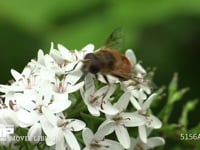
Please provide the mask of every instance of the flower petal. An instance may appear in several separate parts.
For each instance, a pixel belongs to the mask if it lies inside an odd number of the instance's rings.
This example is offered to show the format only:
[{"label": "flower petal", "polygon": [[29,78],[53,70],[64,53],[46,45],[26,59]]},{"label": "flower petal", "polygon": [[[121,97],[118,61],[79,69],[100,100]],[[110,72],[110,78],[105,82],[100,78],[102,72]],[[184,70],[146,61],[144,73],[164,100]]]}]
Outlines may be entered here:
[{"label": "flower petal", "polygon": [[71,61],[69,62],[73,61],[73,58],[71,52],[65,47],[61,44],[59,44],[57,45],[58,49],[65,60],[66,59],[67,61]]},{"label": "flower petal", "polygon": [[[41,115],[40,122],[40,123],[44,132],[47,137],[46,140],[46,144],[49,146],[51,146],[55,144],[56,142],[56,136],[55,138],[56,132],[57,130],[55,125],[52,125],[44,116],[42,117]],[[56,124],[56,123],[57,122],[53,123]]]},{"label": "flower petal", "polygon": [[21,74],[25,77],[27,78],[28,77],[31,75],[32,69],[28,66],[26,66],[23,70]]},{"label": "flower petal", "polygon": [[[18,125],[23,128],[27,127],[33,124],[34,122],[33,118],[32,117],[31,113],[30,113],[27,111],[23,109],[21,109],[17,111],[16,114],[18,121]],[[24,119],[25,118],[27,119]]]},{"label": "flower petal", "polygon": [[31,97],[29,98],[30,97],[26,97],[26,95],[22,95],[24,96],[19,97],[21,96],[18,97],[19,100],[18,101],[20,106],[25,109],[31,112],[37,107],[37,101],[35,101],[36,98],[33,94],[31,99]]},{"label": "flower petal", "polygon": [[88,53],[92,53],[94,49],[94,45],[93,44],[89,44],[87,45],[80,50],[83,51],[84,51]]},{"label": "flower petal", "polygon": [[131,94],[136,98],[138,99],[139,98],[139,94],[138,90],[133,89],[132,91],[131,89]]},{"label": "flower petal", "polygon": [[138,97],[140,105],[143,105],[144,101],[147,97],[143,90],[141,88],[138,93],[139,93]]},{"label": "flower petal", "polygon": [[88,90],[90,94],[96,93],[95,92],[95,87],[93,79],[91,75],[89,74],[88,73],[85,77],[85,89],[87,92]]},{"label": "flower petal", "polygon": [[142,141],[142,142],[147,143],[147,138],[146,127],[143,125],[138,127],[139,132],[139,136]]},{"label": "flower petal", "polygon": [[137,143],[138,143],[138,139],[132,138],[131,136],[130,140],[131,138],[131,145],[129,149],[127,150],[134,150]]},{"label": "flower petal", "polygon": [[28,140],[32,143],[38,143],[39,141],[39,139],[37,138],[41,137],[42,133],[42,131],[40,123],[35,123],[29,130],[27,136],[28,134]]},{"label": "flower petal", "polygon": [[79,67],[80,69],[80,65],[78,65],[82,63],[77,61],[72,61],[74,62],[69,63],[64,67],[64,71],[67,73],[71,73],[77,71],[78,69]]},{"label": "flower petal", "polygon": [[63,130],[58,130],[58,131],[56,135],[56,150],[66,150],[66,147],[64,135],[62,131]]},{"label": "flower petal", "polygon": [[67,122],[69,122],[67,125],[67,127],[72,129],[72,131],[79,131],[83,129],[84,127],[85,129],[86,124],[82,121],[75,119],[67,119]]},{"label": "flower petal", "polygon": [[56,59],[54,60],[59,64],[63,63],[64,59],[63,57],[59,51],[55,49],[51,49],[49,53],[50,56],[54,58],[52,59]]},{"label": "flower petal", "polygon": [[[44,114],[45,118],[47,118],[48,121],[53,125],[55,125],[57,123],[57,119],[55,115],[54,115],[52,111],[51,111],[47,108],[46,107],[42,107],[42,113]],[[41,117],[42,117],[42,116],[41,115]]]},{"label": "flower petal", "polygon": [[129,92],[125,92],[119,99],[117,102],[117,104],[116,102],[114,106],[120,110],[121,111],[126,110],[127,106],[128,106],[131,95],[131,93]]},{"label": "flower petal", "polygon": [[152,137],[148,139],[147,144],[148,149],[151,149],[155,147],[160,146],[165,144],[165,140],[163,138],[159,137]]},{"label": "flower petal", "polygon": [[5,85],[0,84],[0,91],[3,93],[12,92],[10,91],[19,92],[23,90],[18,86],[14,85],[11,86]]},{"label": "flower petal", "polygon": [[156,129],[161,128],[162,124],[162,123],[156,116],[152,115],[150,115],[147,121],[149,121],[146,125],[149,127]]},{"label": "flower petal", "polygon": [[142,73],[140,74],[144,75],[146,74],[146,70],[143,68],[141,64],[137,64],[135,65],[135,69],[138,73]]},{"label": "flower petal", "polygon": [[145,85],[140,85],[141,87],[148,95],[151,94],[151,88],[149,86]]},{"label": "flower petal", "polygon": [[87,105],[88,110],[90,113],[91,114],[94,116],[100,116],[100,111],[96,108],[92,106],[90,105],[91,104]]},{"label": "flower petal", "polygon": [[103,100],[107,101],[114,92],[116,88],[116,85],[115,84],[111,84],[110,86],[109,84],[108,91],[106,93],[106,95],[105,95]]},{"label": "flower petal", "polygon": [[129,59],[132,65],[135,65],[137,61],[136,56],[133,50],[131,49],[127,49],[129,50],[126,50],[125,54]]},{"label": "flower petal", "polygon": [[69,98],[68,93],[64,92],[65,93],[54,93],[53,95],[53,99],[54,101],[52,102],[59,101],[69,101],[68,98],[68,96]]},{"label": "flower petal", "polygon": [[109,86],[105,86],[101,88],[95,92],[94,97],[97,97],[102,96],[106,94],[108,94]]},{"label": "flower petal", "polygon": [[93,132],[91,132],[93,131],[88,128],[84,128],[86,129],[83,129],[82,134],[83,140],[86,146],[89,146],[92,141],[92,140],[94,136]]},{"label": "flower petal", "polygon": [[67,143],[71,149],[76,150],[80,150],[80,148],[79,143],[78,143],[76,138],[72,132],[67,130],[66,129],[63,133],[67,142]]},{"label": "flower petal", "polygon": [[119,143],[115,141],[106,139],[104,141],[104,145],[108,146],[103,148],[106,150],[124,150],[123,146]]},{"label": "flower petal", "polygon": [[37,57],[37,62],[40,64],[44,65],[44,54],[43,50],[40,49],[38,52]]},{"label": "flower petal", "polygon": [[67,75],[65,79],[66,81],[70,83],[70,85],[74,85],[82,76],[83,73],[80,71],[76,71],[74,72],[73,72]]},{"label": "flower petal", "polygon": [[62,112],[63,111],[67,109],[67,107],[68,109],[71,104],[71,101],[67,100],[57,100],[53,101],[49,106],[48,104],[48,109],[52,111],[54,113]]},{"label": "flower petal", "polygon": [[103,140],[103,138],[107,135],[111,134],[114,130],[115,126],[115,122],[111,120],[108,120],[106,124],[104,124],[100,125],[96,133],[95,134],[95,139],[99,140]]},{"label": "flower petal", "polygon": [[20,73],[13,69],[11,69],[11,73],[15,80],[16,81],[18,81],[24,78]]},{"label": "flower petal", "polygon": [[152,102],[155,98],[157,95],[158,94],[154,93],[150,96],[149,97],[143,104],[143,107],[141,107],[145,110],[147,110],[150,106]]},{"label": "flower petal", "polygon": [[128,149],[130,146],[130,139],[129,134],[127,130],[124,126],[120,125],[118,125],[117,127],[116,125],[115,132],[117,137],[121,145],[126,149]]},{"label": "flower petal", "polygon": [[140,126],[145,124],[145,120],[135,113],[121,113],[120,116],[122,116],[123,120],[121,122],[124,126],[129,127],[133,127]]},{"label": "flower petal", "polygon": [[107,104],[102,103],[102,107],[101,105],[99,109],[106,114],[111,115],[115,115],[120,111],[118,109],[114,107],[110,104],[109,103]]},{"label": "flower petal", "polygon": [[84,83],[84,81],[81,82],[75,85],[68,88],[67,91],[68,93],[72,93],[78,90],[82,87],[83,87]]},{"label": "flower petal", "polygon": [[131,95],[130,100],[132,104],[137,110],[141,110],[142,109],[137,100],[132,96]]}]

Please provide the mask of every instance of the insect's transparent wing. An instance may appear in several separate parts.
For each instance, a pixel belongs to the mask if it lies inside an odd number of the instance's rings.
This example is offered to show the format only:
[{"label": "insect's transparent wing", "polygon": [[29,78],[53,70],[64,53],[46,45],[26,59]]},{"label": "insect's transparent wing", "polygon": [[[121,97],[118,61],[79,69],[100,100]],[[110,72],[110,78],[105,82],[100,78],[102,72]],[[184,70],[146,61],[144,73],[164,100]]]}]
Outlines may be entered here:
[{"label": "insect's transparent wing", "polygon": [[117,50],[121,50],[123,47],[124,31],[121,26],[120,28],[116,28],[109,36],[106,41],[104,45],[106,48],[109,48]]}]

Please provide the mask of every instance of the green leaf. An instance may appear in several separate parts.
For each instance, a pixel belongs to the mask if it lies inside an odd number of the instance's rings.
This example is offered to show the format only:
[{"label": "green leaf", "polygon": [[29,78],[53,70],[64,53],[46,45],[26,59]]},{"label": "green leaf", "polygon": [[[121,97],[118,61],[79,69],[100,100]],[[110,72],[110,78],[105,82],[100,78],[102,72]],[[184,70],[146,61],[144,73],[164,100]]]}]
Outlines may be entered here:
[{"label": "green leaf", "polygon": [[199,124],[192,128],[193,129],[188,130],[188,132],[193,133],[200,133],[200,122]]},{"label": "green leaf", "polygon": [[168,96],[170,100],[171,98],[177,90],[178,88],[178,73],[175,73],[170,83],[168,88],[169,92],[169,96]]},{"label": "green leaf", "polygon": [[96,131],[101,122],[102,122],[106,119],[105,118],[92,116],[92,115],[84,113],[80,113],[81,116],[86,123],[87,121],[87,128],[88,126],[91,130]]},{"label": "green leaf", "polygon": [[175,123],[171,124],[167,124],[165,125],[160,129],[158,130],[160,131],[167,132],[171,132],[182,128],[182,126],[178,124],[173,124]]},{"label": "green leaf", "polygon": [[197,99],[196,99],[192,101],[188,101],[185,105],[182,112],[181,116],[179,120],[179,123],[185,126],[186,128],[188,124],[188,113],[195,108],[196,105],[198,101]]},{"label": "green leaf", "polygon": [[169,104],[173,104],[178,101],[181,100],[184,95],[188,90],[189,92],[189,88],[184,88],[176,92],[175,90],[173,93],[174,94],[170,96],[172,97],[169,97],[168,102]]},{"label": "green leaf", "polygon": [[167,102],[163,109],[161,110],[159,114],[159,118],[163,118],[161,119],[166,123],[167,123],[172,111],[174,107],[174,103],[180,100],[181,100],[184,95],[189,89],[190,88],[184,88],[180,90],[178,90],[178,77],[177,73],[175,73],[172,80],[169,85],[168,89],[169,91],[168,90],[168,95]]}]

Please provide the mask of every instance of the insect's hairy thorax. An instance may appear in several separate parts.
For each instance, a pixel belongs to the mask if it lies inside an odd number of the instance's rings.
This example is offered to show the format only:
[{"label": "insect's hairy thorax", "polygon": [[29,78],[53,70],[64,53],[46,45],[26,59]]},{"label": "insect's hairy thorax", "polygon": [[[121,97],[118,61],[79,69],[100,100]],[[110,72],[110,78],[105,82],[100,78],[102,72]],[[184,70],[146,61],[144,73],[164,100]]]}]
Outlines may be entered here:
[{"label": "insect's hairy thorax", "polygon": [[95,56],[96,56],[98,60],[101,65],[102,70],[101,72],[107,71],[110,70],[115,69],[115,66],[116,58],[112,55],[113,54],[108,51],[101,50],[101,51],[96,52]]}]

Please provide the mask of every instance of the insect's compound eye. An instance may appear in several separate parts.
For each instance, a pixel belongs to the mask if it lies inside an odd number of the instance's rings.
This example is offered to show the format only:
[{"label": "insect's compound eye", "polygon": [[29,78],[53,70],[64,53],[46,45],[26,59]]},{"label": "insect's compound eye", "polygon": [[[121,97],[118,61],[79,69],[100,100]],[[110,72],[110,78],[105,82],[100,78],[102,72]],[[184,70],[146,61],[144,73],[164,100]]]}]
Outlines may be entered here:
[{"label": "insect's compound eye", "polygon": [[92,53],[87,53],[89,54],[85,55],[84,59],[87,60],[91,60],[96,59],[96,56]]},{"label": "insect's compound eye", "polygon": [[96,55],[92,53],[88,53],[84,58],[84,62],[82,67],[82,71],[86,73],[89,72],[93,73],[94,74],[98,73],[100,70],[100,65],[98,60],[96,56],[94,56]]},{"label": "insect's compound eye", "polygon": [[93,62],[90,67],[90,72],[94,74],[98,73],[100,70],[100,66],[98,62]]}]

